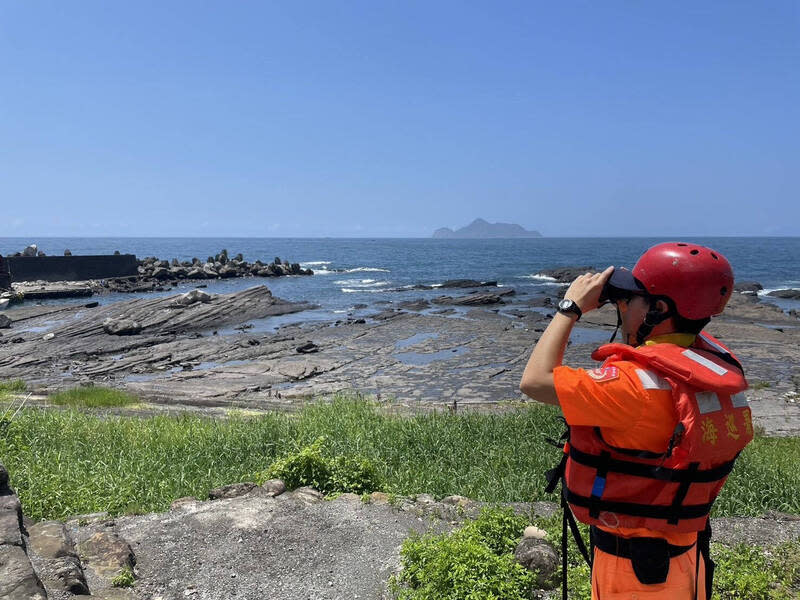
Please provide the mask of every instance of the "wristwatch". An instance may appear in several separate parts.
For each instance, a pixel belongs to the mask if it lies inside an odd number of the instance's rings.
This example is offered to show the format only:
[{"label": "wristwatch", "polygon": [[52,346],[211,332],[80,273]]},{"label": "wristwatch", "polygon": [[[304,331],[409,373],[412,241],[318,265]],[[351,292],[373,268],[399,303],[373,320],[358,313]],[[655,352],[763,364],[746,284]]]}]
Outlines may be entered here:
[{"label": "wristwatch", "polygon": [[577,315],[576,321],[580,319],[582,315],[582,311],[574,301],[565,298],[561,300],[558,304],[558,312],[567,315]]}]

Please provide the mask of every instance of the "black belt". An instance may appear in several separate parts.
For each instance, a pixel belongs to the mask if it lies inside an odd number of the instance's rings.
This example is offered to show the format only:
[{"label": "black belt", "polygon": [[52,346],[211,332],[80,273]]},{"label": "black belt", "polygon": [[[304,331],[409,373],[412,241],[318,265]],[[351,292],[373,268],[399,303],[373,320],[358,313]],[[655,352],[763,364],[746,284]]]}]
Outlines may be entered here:
[{"label": "black belt", "polygon": [[682,546],[673,545],[661,538],[641,537],[623,538],[607,532],[593,526],[590,531],[591,539],[594,546],[604,552],[627,559],[631,560],[634,572],[641,583],[646,584],[657,584],[666,581],[669,569],[669,563],[671,558],[678,556],[692,549],[696,545]]},{"label": "black belt", "polygon": [[672,545],[662,538],[651,538],[645,537],[625,538],[617,536],[596,527],[591,527],[591,532],[592,540],[595,546],[604,552],[627,559],[631,559],[636,552],[631,549],[638,545],[651,545],[665,547],[667,553],[670,558],[678,556],[694,547],[694,544],[687,546]]}]

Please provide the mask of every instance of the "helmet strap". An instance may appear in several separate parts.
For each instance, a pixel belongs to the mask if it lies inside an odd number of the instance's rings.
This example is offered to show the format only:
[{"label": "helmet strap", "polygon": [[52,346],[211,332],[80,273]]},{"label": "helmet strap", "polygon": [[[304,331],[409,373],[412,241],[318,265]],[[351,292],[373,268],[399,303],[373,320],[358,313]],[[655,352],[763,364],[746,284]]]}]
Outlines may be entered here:
[{"label": "helmet strap", "polygon": [[642,345],[655,327],[672,316],[674,312],[670,306],[667,311],[663,312],[659,311],[657,307],[658,297],[650,297],[650,308],[646,314],[643,322],[637,331],[636,336],[637,346]]},{"label": "helmet strap", "polygon": [[621,313],[618,302],[614,303],[616,309],[617,317],[617,323],[615,328],[610,338],[608,344],[613,343],[616,336],[622,323]]}]

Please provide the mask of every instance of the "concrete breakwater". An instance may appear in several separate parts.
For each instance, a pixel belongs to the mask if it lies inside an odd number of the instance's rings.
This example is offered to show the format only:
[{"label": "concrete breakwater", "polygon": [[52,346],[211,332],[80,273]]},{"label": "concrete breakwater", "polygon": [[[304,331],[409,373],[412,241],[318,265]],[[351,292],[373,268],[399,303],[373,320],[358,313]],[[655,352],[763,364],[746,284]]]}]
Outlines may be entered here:
[{"label": "concrete breakwater", "polygon": [[138,260],[134,254],[72,256],[67,249],[64,256],[48,256],[28,250],[36,246],[30,246],[26,252],[0,259],[0,290],[10,290],[3,295],[7,302],[22,299],[36,299],[90,296],[99,292],[138,292],[163,291],[164,286],[185,280],[195,281],[250,277],[277,277],[291,275],[313,275],[313,271],[277,257],[270,263],[257,260],[252,263],[245,261],[242,253],[230,258],[226,249],[204,261],[195,257],[191,261],[165,260],[153,256]]}]

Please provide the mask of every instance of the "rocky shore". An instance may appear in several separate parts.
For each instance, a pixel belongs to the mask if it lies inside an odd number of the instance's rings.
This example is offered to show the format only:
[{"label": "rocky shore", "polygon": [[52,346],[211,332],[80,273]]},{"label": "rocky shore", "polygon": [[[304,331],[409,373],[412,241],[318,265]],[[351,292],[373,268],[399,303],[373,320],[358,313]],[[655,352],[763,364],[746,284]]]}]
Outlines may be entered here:
[{"label": "rocky shore", "polygon": [[[0,326],[0,379],[23,379],[36,396],[77,385],[104,385],[127,389],[149,401],[146,411],[213,410],[232,406],[258,410],[293,410],[309,399],[349,389],[372,395],[403,410],[459,409],[501,410],[512,402],[525,401],[517,386],[532,347],[551,317],[558,290],[552,295],[515,294],[513,288],[496,288],[488,282],[460,281],[439,296],[357,306],[334,321],[304,320],[302,312],[313,306],[278,300],[263,286],[231,294],[208,294],[201,289],[170,297],[138,298],[105,305],[94,303],[20,307],[6,312]],[[750,396],[756,424],[772,435],[800,434],[800,319],[754,297],[736,293],[724,315],[714,320],[708,330],[732,346],[744,364],[751,384]],[[607,340],[617,320],[612,307],[606,307],[583,318],[574,333],[565,358],[567,365],[590,367],[590,350]]]}]

